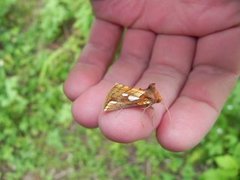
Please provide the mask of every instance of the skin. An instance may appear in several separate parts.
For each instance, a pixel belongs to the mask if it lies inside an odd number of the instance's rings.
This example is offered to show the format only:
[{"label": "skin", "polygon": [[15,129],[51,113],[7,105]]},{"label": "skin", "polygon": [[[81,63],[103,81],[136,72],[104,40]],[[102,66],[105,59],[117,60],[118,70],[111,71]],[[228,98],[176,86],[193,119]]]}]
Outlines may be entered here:
[{"label": "skin", "polygon": [[[218,116],[226,100],[234,86],[240,74],[240,0],[234,0],[125,0],[91,0],[96,18],[92,26],[91,34],[88,42],[84,48],[79,60],[70,73],[64,85],[65,94],[73,101],[72,113],[76,121],[83,126],[89,128],[99,127],[105,136],[114,141],[127,143],[146,138],[154,131],[160,144],[167,149],[173,151],[185,151],[198,144],[211,128]],[[115,82],[122,83],[131,86],[145,88],[151,83],[155,83],[163,98],[163,102],[169,109],[171,116],[167,112],[162,104],[153,104],[154,110],[148,109],[146,113],[140,108],[131,108],[103,114],[103,104],[107,94]],[[122,46],[118,61],[111,62],[120,42]]]}]

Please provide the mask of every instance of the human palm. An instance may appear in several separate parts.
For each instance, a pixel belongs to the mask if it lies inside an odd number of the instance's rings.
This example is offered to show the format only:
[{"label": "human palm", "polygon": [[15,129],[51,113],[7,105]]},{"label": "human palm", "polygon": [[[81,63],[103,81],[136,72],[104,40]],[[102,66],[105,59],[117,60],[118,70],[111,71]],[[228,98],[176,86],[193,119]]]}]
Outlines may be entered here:
[{"label": "human palm", "polygon": [[[161,145],[172,151],[182,151],[191,148],[197,144],[211,128],[220,112],[223,105],[240,75],[240,0],[205,0],[201,1],[193,0],[113,0],[92,0],[93,9],[96,15],[89,41],[84,48],[79,61],[71,71],[64,87],[65,93],[73,102],[72,112],[75,120],[85,127],[92,128],[99,126],[105,136],[115,141],[122,142],[131,142],[148,137],[156,129],[157,138]],[[103,103],[108,92],[116,82],[131,86],[146,88],[151,82],[155,83],[171,113],[171,119],[165,112],[165,108],[160,104],[154,104],[154,113],[143,113],[142,109],[136,108],[125,109],[118,112],[103,113]],[[112,64],[115,53],[121,43],[121,50],[118,60]]]}]

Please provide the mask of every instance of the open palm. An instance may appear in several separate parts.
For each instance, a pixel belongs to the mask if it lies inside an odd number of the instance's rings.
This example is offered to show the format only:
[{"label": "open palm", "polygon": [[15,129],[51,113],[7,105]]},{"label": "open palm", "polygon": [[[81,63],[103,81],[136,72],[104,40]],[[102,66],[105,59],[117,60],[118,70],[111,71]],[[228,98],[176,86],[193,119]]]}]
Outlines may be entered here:
[{"label": "open palm", "polygon": [[[150,0],[91,0],[96,17],[89,41],[85,47],[78,62],[70,73],[64,87],[66,95],[74,101],[72,110],[74,118],[83,126],[91,128],[99,126],[105,136],[115,141],[122,142],[131,142],[148,137],[156,129],[157,138],[161,145],[172,151],[182,151],[191,148],[197,144],[211,128],[220,112],[222,107],[238,78],[240,73],[240,0]],[[116,82],[131,86],[145,88],[152,82],[156,83],[166,105],[170,107],[171,119],[165,112],[164,106],[157,104],[153,105],[154,109],[154,116],[142,112],[142,109],[136,108],[125,109],[120,112],[103,113],[103,103],[108,92]],[[122,44],[120,56],[117,61],[112,62],[115,53],[120,43]]]}]

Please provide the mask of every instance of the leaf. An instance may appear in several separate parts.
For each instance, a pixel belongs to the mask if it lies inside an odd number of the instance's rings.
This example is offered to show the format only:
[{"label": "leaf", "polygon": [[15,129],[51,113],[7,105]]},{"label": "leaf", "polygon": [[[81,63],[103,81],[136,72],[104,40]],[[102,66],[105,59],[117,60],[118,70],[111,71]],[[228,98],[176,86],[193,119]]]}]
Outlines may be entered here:
[{"label": "leaf", "polygon": [[203,173],[203,174],[200,179],[205,180],[230,180],[237,179],[238,175],[237,173],[239,172],[231,170],[219,169],[210,169]]},{"label": "leaf", "polygon": [[237,162],[234,158],[235,157],[228,155],[224,155],[226,156],[220,156],[215,159],[215,160],[217,164],[220,168],[229,170],[232,169],[234,170],[238,170],[239,166]]},{"label": "leaf", "polygon": [[240,143],[237,143],[239,144],[235,147],[234,154],[233,154],[235,159],[239,165],[240,163]]}]

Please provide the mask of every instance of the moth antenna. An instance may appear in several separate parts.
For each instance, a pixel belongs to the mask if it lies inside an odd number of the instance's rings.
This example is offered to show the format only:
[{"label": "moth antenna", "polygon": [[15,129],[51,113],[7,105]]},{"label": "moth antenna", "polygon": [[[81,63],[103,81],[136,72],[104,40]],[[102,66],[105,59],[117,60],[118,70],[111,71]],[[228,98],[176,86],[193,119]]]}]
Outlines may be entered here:
[{"label": "moth antenna", "polygon": [[[150,111],[149,113],[151,113],[151,119],[152,125],[154,128],[154,121],[153,123],[154,115],[155,115],[154,111]],[[150,108],[150,109],[154,110],[153,109],[152,105],[150,105],[144,108],[142,114],[143,112],[143,115],[145,114],[146,110]],[[143,117],[144,116],[142,116],[142,117]]]},{"label": "moth antenna", "polygon": [[145,112],[148,107],[147,107],[143,109],[141,119],[141,123],[142,127],[144,127],[143,120],[144,122],[143,116],[144,118]]},{"label": "moth antenna", "polygon": [[116,113],[115,118],[117,119],[122,111],[124,109],[123,108],[119,109]]},{"label": "moth antenna", "polygon": [[166,105],[164,100],[162,100],[161,104],[163,105],[167,113],[170,120],[171,121],[172,121],[172,117],[168,107]]}]

